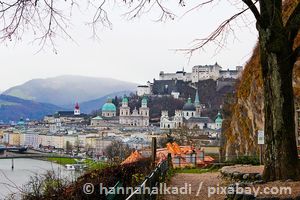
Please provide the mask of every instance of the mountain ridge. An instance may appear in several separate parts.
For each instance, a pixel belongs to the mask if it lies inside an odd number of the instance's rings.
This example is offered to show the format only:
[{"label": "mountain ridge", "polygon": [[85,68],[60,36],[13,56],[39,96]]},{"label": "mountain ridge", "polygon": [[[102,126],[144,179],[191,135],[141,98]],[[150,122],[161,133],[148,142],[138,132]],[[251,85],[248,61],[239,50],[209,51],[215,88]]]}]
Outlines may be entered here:
[{"label": "mountain ridge", "polygon": [[111,78],[99,77],[93,77],[77,75],[63,75],[54,77],[46,78],[39,78],[30,80],[20,85],[15,86],[8,89],[1,94],[17,97],[26,100],[33,100],[39,102],[50,103],[59,106],[63,106],[73,104],[78,101],[79,102],[84,102],[96,99],[104,96],[108,94],[115,93],[123,91],[134,91],[138,84]]},{"label": "mountain ridge", "polygon": [[36,102],[31,100],[26,100],[11,96],[0,94],[0,121],[8,122],[11,121],[17,121],[21,118],[27,118],[37,120],[41,119],[46,115],[52,114],[59,110],[67,110],[65,109],[52,104]]}]

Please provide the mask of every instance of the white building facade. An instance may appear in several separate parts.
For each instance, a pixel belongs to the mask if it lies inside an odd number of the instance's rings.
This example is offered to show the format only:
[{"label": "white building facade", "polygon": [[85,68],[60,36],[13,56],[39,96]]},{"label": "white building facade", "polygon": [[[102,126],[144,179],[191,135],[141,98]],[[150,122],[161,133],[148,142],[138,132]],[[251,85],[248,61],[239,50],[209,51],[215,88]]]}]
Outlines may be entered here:
[{"label": "white building facade", "polygon": [[137,95],[141,97],[142,96],[147,96],[152,94],[152,85],[149,80],[147,83],[147,85],[141,85],[137,86]]},{"label": "white building facade", "polygon": [[162,70],[159,75],[159,80],[182,80],[185,82],[191,82],[195,83],[200,81],[202,80],[206,80],[211,79],[216,80],[220,78],[231,78],[235,79],[239,78],[241,74],[243,69],[241,66],[237,66],[235,70],[222,70],[222,67],[216,63],[213,65],[199,65],[195,66],[192,68],[192,72],[189,73],[184,71],[178,71],[175,73],[166,73]]},{"label": "white building facade", "polygon": [[185,125],[189,128],[194,128],[192,127],[198,126],[200,130],[207,129],[216,130],[220,130],[222,126],[222,121],[223,121],[220,113],[218,113],[218,114],[215,121],[212,121],[209,117],[205,117],[201,116],[202,109],[202,105],[200,103],[198,92],[199,91],[196,91],[195,100],[193,104],[191,98],[188,98],[188,99],[184,106],[182,110],[177,110],[176,109],[175,114],[172,118],[168,116],[168,111],[162,111],[160,122],[160,129],[164,130],[165,129],[175,129],[179,128],[183,125]]},{"label": "white building facade", "polygon": [[124,97],[122,101],[122,105],[120,108],[120,110],[119,123],[123,125],[134,126],[146,127],[149,126],[149,108],[147,105],[147,101],[146,97],[143,98],[141,104],[141,106],[138,111],[135,107],[131,114],[130,109],[127,97]]}]

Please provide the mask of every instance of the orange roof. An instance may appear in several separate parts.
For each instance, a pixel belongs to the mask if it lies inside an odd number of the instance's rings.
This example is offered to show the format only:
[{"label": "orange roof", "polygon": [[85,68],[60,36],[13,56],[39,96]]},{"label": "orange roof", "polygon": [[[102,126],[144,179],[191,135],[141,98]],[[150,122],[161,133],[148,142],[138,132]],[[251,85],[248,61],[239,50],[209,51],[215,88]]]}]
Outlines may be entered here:
[{"label": "orange roof", "polygon": [[175,154],[177,154],[176,150],[175,150],[173,145],[171,143],[167,143],[166,145],[169,152]]},{"label": "orange roof", "polygon": [[143,158],[143,157],[136,149],[136,151],[131,153],[131,155],[124,160],[121,164],[121,165],[126,164],[137,162],[139,160]]},{"label": "orange roof", "polygon": [[192,148],[190,147],[184,146],[186,147],[181,147],[181,152],[185,154],[186,154],[192,151]]},{"label": "orange roof", "polygon": [[210,156],[205,156],[204,158],[204,162],[213,162],[215,159]]},{"label": "orange roof", "polygon": [[181,149],[177,143],[175,142],[172,143],[174,149],[176,153],[176,154],[180,155],[182,153]]}]

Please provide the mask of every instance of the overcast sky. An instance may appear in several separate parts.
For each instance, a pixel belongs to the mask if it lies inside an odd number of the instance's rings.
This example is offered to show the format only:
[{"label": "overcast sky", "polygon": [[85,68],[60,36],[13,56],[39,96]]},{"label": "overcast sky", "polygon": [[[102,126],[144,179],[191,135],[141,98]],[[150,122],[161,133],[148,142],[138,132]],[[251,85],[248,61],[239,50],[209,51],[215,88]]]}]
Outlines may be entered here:
[{"label": "overcast sky", "polygon": [[53,53],[52,49],[47,47],[36,55],[36,51],[40,48],[37,43],[31,44],[32,38],[28,35],[24,37],[22,41],[15,44],[14,41],[0,44],[1,65],[0,82],[0,91],[35,78],[43,78],[69,74],[99,77],[109,77],[143,84],[147,81],[158,77],[159,71],[174,72],[183,68],[187,71],[191,71],[192,66],[219,63],[224,69],[233,68],[238,65],[244,65],[250,56],[257,39],[257,34],[251,13],[247,16],[233,23],[236,39],[231,35],[223,49],[216,54],[216,45],[207,46],[203,51],[196,52],[190,59],[183,52],[175,52],[174,49],[190,47],[193,40],[199,38],[203,38],[211,32],[225,19],[234,14],[242,8],[242,4],[233,6],[227,0],[192,11],[181,18],[182,14],[189,9],[191,5],[182,8],[175,4],[170,6],[178,16],[174,21],[160,22],[155,22],[159,13],[155,10],[150,14],[145,14],[140,18],[129,21],[121,15],[125,11],[124,7],[120,8],[116,5],[109,7],[110,18],[113,24],[113,29],[99,29],[98,34],[101,41],[96,41],[90,38],[92,34],[90,27],[84,24],[90,20],[90,16],[74,11],[77,16],[71,20],[72,25],[67,30],[76,42],[69,40],[56,39],[57,54]]}]

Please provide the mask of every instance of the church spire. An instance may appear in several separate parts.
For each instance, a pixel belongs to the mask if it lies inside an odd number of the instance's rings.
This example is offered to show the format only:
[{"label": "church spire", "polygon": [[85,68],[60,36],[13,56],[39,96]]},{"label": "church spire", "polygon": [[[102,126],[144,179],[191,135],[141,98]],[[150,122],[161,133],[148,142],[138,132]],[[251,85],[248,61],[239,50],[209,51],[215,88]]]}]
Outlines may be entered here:
[{"label": "church spire", "polygon": [[199,106],[200,104],[199,96],[198,91],[197,89],[196,91],[194,104],[196,105],[194,106]]},{"label": "church spire", "polygon": [[80,115],[80,108],[78,102],[76,102],[74,109],[74,115]]}]

